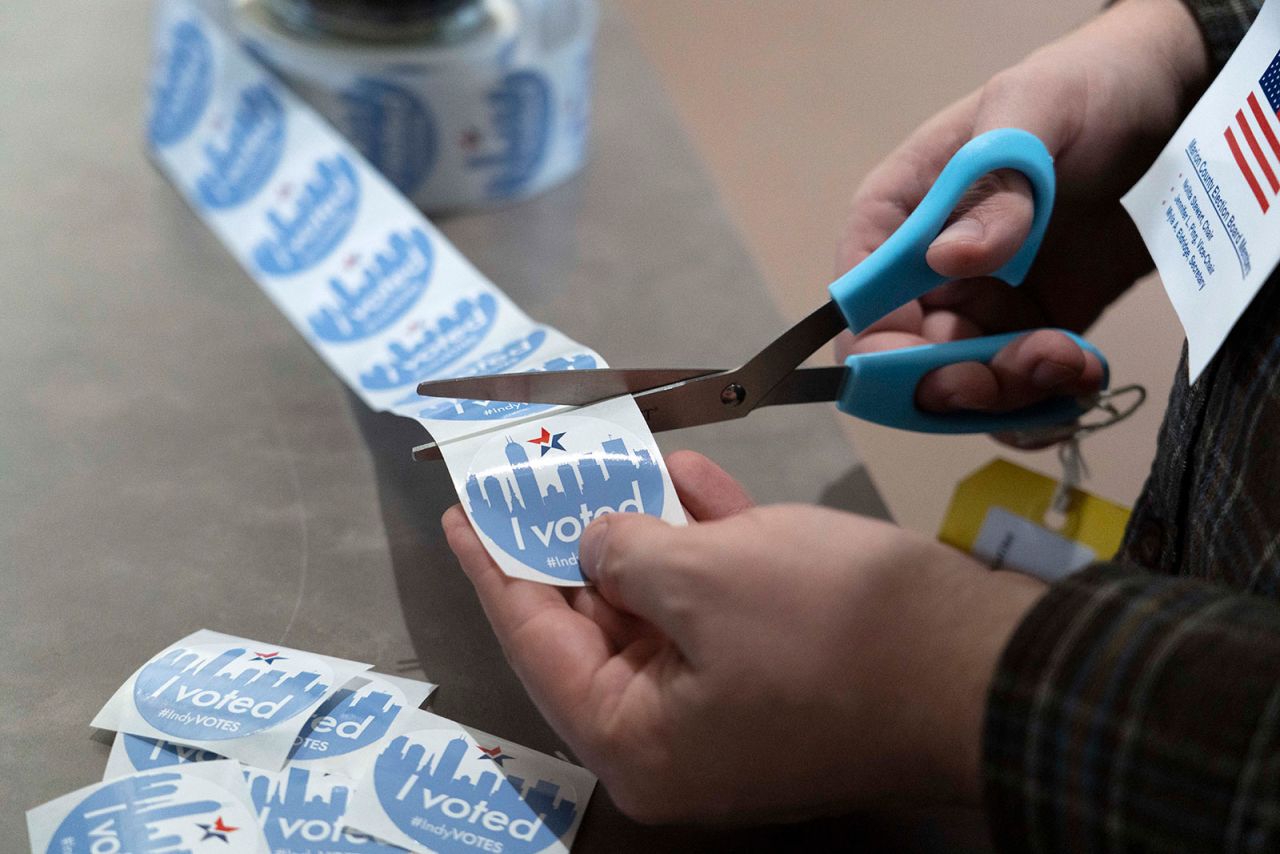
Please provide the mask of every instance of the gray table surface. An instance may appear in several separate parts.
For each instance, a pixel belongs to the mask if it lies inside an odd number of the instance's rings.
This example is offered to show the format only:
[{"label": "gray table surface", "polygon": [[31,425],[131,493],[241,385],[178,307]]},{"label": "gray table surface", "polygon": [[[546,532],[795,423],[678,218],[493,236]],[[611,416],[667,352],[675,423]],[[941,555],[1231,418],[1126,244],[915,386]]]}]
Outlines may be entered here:
[{"label": "gray table surface", "polygon": [[[149,5],[133,0],[8,2],[0,38],[0,511],[0,849],[22,849],[24,810],[100,778],[108,746],[92,736],[87,722],[123,679],[160,648],[201,626],[370,662],[379,670],[438,681],[437,712],[546,752],[568,749],[542,720],[510,672],[466,581],[443,542],[437,519],[455,499],[443,467],[411,463],[408,450],[423,434],[411,421],[370,412],[330,373],[144,157],[140,132],[149,56]],[[606,5],[600,41],[593,159],[584,176],[530,203],[439,223],[463,252],[528,311],[605,353],[616,364],[732,364],[783,327],[659,86],[616,10]],[[768,410],[738,424],[662,436],[663,450],[691,447],[709,454],[740,476],[761,501],[809,500],[883,516],[883,506],[827,407]],[[863,816],[756,830],[642,828],[626,820],[599,789],[579,835],[579,851],[776,849],[879,837],[888,827],[899,843],[928,848],[942,837],[949,819]]]}]

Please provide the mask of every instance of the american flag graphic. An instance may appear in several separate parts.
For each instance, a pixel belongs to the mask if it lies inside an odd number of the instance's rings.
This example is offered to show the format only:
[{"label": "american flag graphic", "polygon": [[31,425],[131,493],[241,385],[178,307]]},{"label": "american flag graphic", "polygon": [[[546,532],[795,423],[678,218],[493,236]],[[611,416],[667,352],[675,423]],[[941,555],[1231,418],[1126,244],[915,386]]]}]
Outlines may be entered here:
[{"label": "american flag graphic", "polygon": [[1235,113],[1234,122],[1225,129],[1224,137],[1238,167],[1264,214],[1280,191],[1280,51],[1259,79],[1258,85],[1247,97],[1245,105]]}]

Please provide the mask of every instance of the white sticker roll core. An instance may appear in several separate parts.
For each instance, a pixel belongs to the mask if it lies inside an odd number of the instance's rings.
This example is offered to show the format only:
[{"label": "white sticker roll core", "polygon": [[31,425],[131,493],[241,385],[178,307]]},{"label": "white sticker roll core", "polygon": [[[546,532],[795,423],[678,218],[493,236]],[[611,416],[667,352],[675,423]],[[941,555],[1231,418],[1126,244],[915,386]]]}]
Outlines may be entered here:
[{"label": "white sticker roll core", "polygon": [[586,157],[597,10],[592,0],[486,0],[482,2],[484,26],[456,44],[371,43],[296,34],[267,11],[265,0],[237,0],[232,21],[243,43],[344,136],[410,200],[426,212],[477,208],[528,198],[578,173]]}]

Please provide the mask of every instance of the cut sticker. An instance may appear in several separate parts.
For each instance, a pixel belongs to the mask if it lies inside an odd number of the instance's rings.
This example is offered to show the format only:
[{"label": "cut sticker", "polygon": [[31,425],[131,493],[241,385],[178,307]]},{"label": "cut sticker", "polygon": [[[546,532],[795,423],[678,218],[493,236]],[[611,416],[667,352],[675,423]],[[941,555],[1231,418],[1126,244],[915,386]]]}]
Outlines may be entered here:
[{"label": "cut sticker", "polygon": [[376,753],[382,743],[402,730],[413,714],[435,688],[433,684],[367,672],[342,688],[315,710],[298,736],[288,761],[289,766],[302,766],[313,770],[338,773],[351,777],[358,776],[371,754]]},{"label": "cut sticker", "polygon": [[32,854],[70,854],[74,852],[185,852],[216,851],[231,854],[267,854],[268,848],[259,827],[246,782],[237,762],[222,761],[188,765],[180,768],[127,775],[78,790],[26,813]]},{"label": "cut sticker", "polygon": [[196,181],[196,191],[200,204],[209,209],[220,209],[238,206],[261,190],[276,169],[283,151],[285,123],[282,105],[269,84],[256,84],[241,91],[238,105],[224,141],[209,141],[204,148],[207,164],[206,170]]},{"label": "cut sticker", "polygon": [[[412,712],[423,703],[436,686],[430,683],[367,672],[352,680],[313,711],[297,735],[287,761],[287,767],[302,767],[321,772],[340,773],[350,777],[357,776],[368,763],[368,757],[378,751],[382,742],[393,737],[403,729]],[[113,744],[105,777],[223,758],[218,752],[163,739],[155,739],[119,733]]]},{"label": "cut sticker", "polygon": [[549,421],[526,421],[521,427],[490,434],[472,454],[464,491],[464,505],[477,530],[489,542],[530,570],[565,582],[579,578],[578,543],[587,524],[606,513],[631,512],[661,516],[666,500],[663,467],[643,442],[611,422],[574,415],[562,415]]},{"label": "cut sticker", "polygon": [[387,744],[357,787],[346,816],[348,825],[413,851],[446,854],[482,850],[518,854],[569,851],[597,780],[585,769],[457,724],[429,713],[419,713],[416,728]]},{"label": "cut sticker", "polygon": [[261,643],[204,630],[191,635],[160,653],[135,672],[106,704],[91,724],[96,727],[198,747],[263,768],[278,769],[283,765],[309,715],[368,665]]}]

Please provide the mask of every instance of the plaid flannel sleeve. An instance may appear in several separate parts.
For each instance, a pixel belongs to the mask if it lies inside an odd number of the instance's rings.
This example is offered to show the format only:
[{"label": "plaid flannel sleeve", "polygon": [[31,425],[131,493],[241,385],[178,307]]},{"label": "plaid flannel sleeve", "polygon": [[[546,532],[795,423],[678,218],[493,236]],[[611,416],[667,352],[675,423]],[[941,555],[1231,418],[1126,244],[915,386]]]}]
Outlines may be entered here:
[{"label": "plaid flannel sleeve", "polygon": [[1215,68],[1221,68],[1242,39],[1263,4],[1263,0],[1183,0],[1196,18],[1206,42]]},{"label": "plaid flannel sleeve", "polygon": [[1004,652],[990,693],[984,735],[984,786],[989,823],[996,846],[1003,851],[1117,850],[1136,851],[1280,851],[1280,604],[1201,581],[1151,574],[1131,566],[1103,563],[1054,585],[1023,621]]}]

